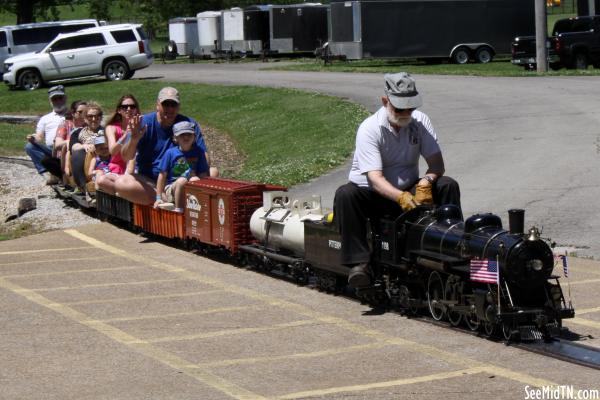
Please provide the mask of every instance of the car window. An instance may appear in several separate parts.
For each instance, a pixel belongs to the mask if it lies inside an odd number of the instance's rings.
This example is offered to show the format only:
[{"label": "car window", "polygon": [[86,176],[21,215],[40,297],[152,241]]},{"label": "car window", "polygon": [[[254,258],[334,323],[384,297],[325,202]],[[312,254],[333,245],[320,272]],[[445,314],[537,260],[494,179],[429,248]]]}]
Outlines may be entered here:
[{"label": "car window", "polygon": [[105,45],[106,43],[104,37],[100,32],[95,34],[89,34],[76,36],[62,39],[54,43],[51,47],[51,51],[58,51],[67,50],[90,47]]},{"label": "car window", "polygon": [[560,20],[556,22],[553,32],[553,35],[557,35],[557,34],[569,32],[583,32],[591,30],[591,20],[587,19],[566,19],[564,20]]},{"label": "car window", "polygon": [[6,47],[7,45],[7,36],[5,31],[0,31],[0,47]]},{"label": "car window", "polygon": [[137,31],[139,35],[142,40],[146,40],[147,38],[147,36],[144,30],[140,27],[139,27],[135,29]]},{"label": "car window", "polygon": [[110,31],[110,33],[113,37],[117,43],[135,42],[137,40],[134,33],[131,29],[125,29],[127,30]]},{"label": "car window", "polygon": [[95,25],[91,23],[85,23],[83,24],[48,26],[13,30],[13,40],[15,45],[24,45],[31,44],[48,43],[54,39],[59,33],[71,33],[86,28],[95,27]]}]

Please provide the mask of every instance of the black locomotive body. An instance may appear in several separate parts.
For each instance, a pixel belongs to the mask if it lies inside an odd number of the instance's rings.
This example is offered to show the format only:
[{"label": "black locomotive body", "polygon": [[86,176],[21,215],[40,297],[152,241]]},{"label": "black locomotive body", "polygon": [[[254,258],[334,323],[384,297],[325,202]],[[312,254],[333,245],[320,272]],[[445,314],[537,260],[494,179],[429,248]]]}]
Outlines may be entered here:
[{"label": "black locomotive body", "polygon": [[[572,307],[566,304],[557,276],[553,276],[554,258],[550,246],[541,238],[535,228],[528,234],[503,230],[500,218],[492,214],[477,214],[463,222],[459,210],[451,206],[436,208],[419,207],[395,218],[371,221],[372,268],[374,275],[374,286],[359,289],[356,294],[371,302],[386,302],[412,313],[426,307],[435,320],[447,319],[454,327],[464,322],[472,331],[481,328],[490,336],[500,329],[507,339],[519,335],[524,339],[550,335],[554,329],[560,327],[562,319],[575,316]],[[322,275],[328,276],[329,283],[344,281],[350,269],[340,265],[341,245],[340,237],[334,225],[308,221],[305,225],[305,260]],[[498,281],[483,283],[471,280],[471,260],[485,260],[496,265],[499,275]]]}]

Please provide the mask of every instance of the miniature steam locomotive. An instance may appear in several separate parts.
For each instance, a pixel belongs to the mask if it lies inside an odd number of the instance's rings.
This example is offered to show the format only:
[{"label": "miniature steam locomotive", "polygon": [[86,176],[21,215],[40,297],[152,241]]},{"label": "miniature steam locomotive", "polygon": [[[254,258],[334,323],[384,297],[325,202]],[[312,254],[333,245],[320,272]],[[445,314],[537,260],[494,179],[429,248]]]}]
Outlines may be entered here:
[{"label": "miniature steam locomotive", "polygon": [[[566,301],[557,276],[553,275],[554,259],[550,246],[535,227],[523,233],[524,215],[523,210],[511,210],[509,231],[504,230],[500,218],[492,214],[477,214],[463,221],[460,210],[452,206],[437,207],[420,206],[401,215],[370,222],[371,228],[372,266],[374,278],[372,286],[355,290],[357,296],[373,305],[394,308],[408,314],[417,314],[426,311],[435,320],[446,320],[453,326],[464,324],[471,330],[480,330],[488,336],[500,334],[507,339],[519,338],[525,340],[554,336],[563,319],[574,317],[574,309]],[[325,291],[345,291],[349,269],[341,264],[341,240],[335,224],[329,222],[321,207],[319,195],[304,199],[292,199],[283,187],[214,178],[204,178],[186,185],[186,208],[184,214],[129,203],[120,198],[98,192],[98,213],[103,217],[124,220],[138,229],[160,236],[179,239],[187,245],[209,251],[224,251],[237,262],[250,268],[293,279],[300,283],[310,283]],[[482,263],[494,271],[493,277],[482,281],[474,278],[474,266]]]}]

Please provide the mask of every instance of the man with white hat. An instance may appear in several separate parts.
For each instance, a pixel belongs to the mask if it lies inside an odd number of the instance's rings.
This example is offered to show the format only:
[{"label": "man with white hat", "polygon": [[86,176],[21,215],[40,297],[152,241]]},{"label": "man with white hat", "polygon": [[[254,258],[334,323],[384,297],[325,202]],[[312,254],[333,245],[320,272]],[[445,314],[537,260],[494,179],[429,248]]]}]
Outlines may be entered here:
[{"label": "man with white hat", "polygon": [[180,102],[178,90],[172,87],[164,87],[159,92],[156,105],[156,112],[133,118],[133,125],[128,128],[128,135],[125,140],[121,153],[124,160],[128,161],[136,157],[137,174],[120,176],[115,182],[115,191],[122,197],[135,203],[150,205],[154,204],[156,197],[156,182],[160,172],[159,167],[161,160],[168,150],[176,145],[173,140],[173,127],[176,123],[187,121],[194,124],[195,140],[198,147],[206,154],[206,146],[198,123],[191,118],[179,114]]},{"label": "man with white hat", "polygon": [[[67,109],[66,104],[67,98],[63,85],[52,86],[48,91],[49,100],[53,110],[40,118],[37,125],[35,134],[28,135],[25,150],[33,162],[39,174],[46,175],[47,180],[46,184],[54,184],[58,183],[58,179],[62,174],[59,165],[57,170],[48,171],[46,167],[42,164],[42,160],[52,156],[52,150],[57,128],[64,120]],[[50,162],[47,166],[53,165]]]},{"label": "man with white hat", "polygon": [[[427,115],[417,110],[422,104],[422,99],[411,76],[405,72],[385,75],[385,95],[381,97],[382,107],[359,126],[356,138],[356,146],[348,183],[337,189],[334,201],[334,216],[342,237],[342,263],[351,268],[348,281],[351,287],[363,287],[371,285],[372,273],[369,265],[371,254],[367,239],[367,219],[375,220],[384,215],[398,215],[421,204],[457,205],[460,209],[460,192],[457,182],[451,178],[443,176],[445,169],[441,150],[437,140],[437,136]],[[422,155],[428,166],[426,173],[419,177],[419,160]]]}]

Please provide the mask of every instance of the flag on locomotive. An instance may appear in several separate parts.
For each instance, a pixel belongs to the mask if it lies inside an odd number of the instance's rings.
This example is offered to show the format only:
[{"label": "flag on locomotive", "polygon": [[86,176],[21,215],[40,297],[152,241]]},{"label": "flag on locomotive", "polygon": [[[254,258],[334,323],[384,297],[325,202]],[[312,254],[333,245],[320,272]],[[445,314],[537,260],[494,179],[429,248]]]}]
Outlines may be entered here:
[{"label": "flag on locomotive", "polygon": [[470,262],[470,278],[472,281],[484,283],[498,284],[499,280],[499,273],[498,262],[494,260],[474,258]]}]

